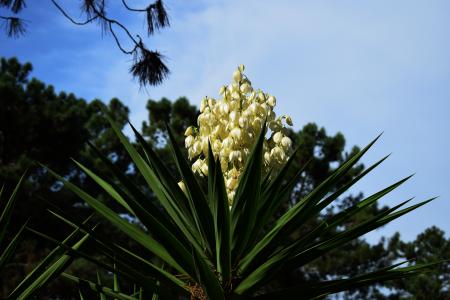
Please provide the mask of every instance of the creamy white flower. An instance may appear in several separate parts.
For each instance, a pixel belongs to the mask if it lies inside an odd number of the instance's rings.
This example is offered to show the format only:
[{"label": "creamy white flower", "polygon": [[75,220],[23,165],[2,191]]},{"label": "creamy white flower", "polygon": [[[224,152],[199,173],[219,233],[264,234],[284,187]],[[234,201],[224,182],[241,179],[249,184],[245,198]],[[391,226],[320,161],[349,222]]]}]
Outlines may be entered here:
[{"label": "creamy white flower", "polygon": [[241,129],[240,129],[237,127],[236,127],[231,130],[230,135],[236,140],[240,140],[242,135],[241,133]]},{"label": "creamy white flower", "polygon": [[271,150],[270,157],[278,162],[282,162],[284,160],[286,156],[282,148],[278,146],[276,146]]},{"label": "creamy white flower", "polygon": [[258,94],[258,99],[261,101],[265,101],[266,98],[263,92],[261,90]]},{"label": "creamy white flower", "polygon": [[274,107],[276,104],[276,98],[274,96],[270,96],[267,101],[267,104],[271,106],[272,107]]},{"label": "creamy white flower", "polygon": [[190,136],[194,133],[193,126],[189,126],[186,130],[185,132],[185,136]]},{"label": "creamy white flower", "polygon": [[183,193],[187,195],[187,191],[186,186],[183,181],[179,181],[178,184],[178,185],[181,189],[183,192]]},{"label": "creamy white flower", "polygon": [[190,148],[193,144],[195,139],[194,138],[192,135],[190,135],[186,137],[185,140],[185,146],[186,148]]},{"label": "creamy white flower", "polygon": [[237,182],[238,182],[236,178],[230,177],[232,178],[228,178],[226,182],[226,187],[230,190],[232,190],[236,188],[237,184]]},{"label": "creamy white flower", "polygon": [[226,114],[228,114],[229,110],[229,107],[227,103],[222,103],[221,108],[221,113]]},{"label": "creamy white flower", "polygon": [[226,138],[222,141],[222,146],[225,148],[232,148],[234,144],[233,138],[230,136]]},{"label": "creamy white flower", "polygon": [[234,123],[238,123],[239,119],[239,116],[241,114],[237,111],[231,111],[229,115],[229,117],[230,121]]},{"label": "creamy white flower", "polygon": [[293,126],[292,118],[290,116],[286,116],[286,121],[287,125],[292,126]]},{"label": "creamy white flower", "polygon": [[247,126],[248,122],[248,118],[241,116],[243,117],[240,117],[238,122],[240,127],[243,128],[245,128]]},{"label": "creamy white flower", "polygon": [[217,153],[220,152],[221,148],[222,148],[222,144],[219,139],[215,139],[212,145],[212,147],[213,153]]},{"label": "creamy white flower", "polygon": [[201,159],[197,159],[193,164],[192,166],[192,170],[195,172],[200,173],[201,169],[202,161]]},{"label": "creamy white flower", "polygon": [[273,138],[272,138],[274,142],[278,144],[282,141],[283,135],[281,132],[276,132],[273,136]]},{"label": "creamy white flower", "polygon": [[286,136],[281,139],[281,144],[284,149],[290,149],[292,144],[292,142],[290,138]]},{"label": "creamy white flower", "polygon": [[248,83],[244,83],[240,88],[241,92],[245,93],[249,93],[252,92],[252,88]]},{"label": "creamy white flower", "polygon": [[203,154],[206,156],[208,155],[208,147],[209,149],[208,137],[207,139],[206,137],[202,139],[201,145]]},{"label": "creamy white flower", "polygon": [[199,155],[202,151],[202,146],[201,142],[197,140],[198,141],[195,141],[192,147],[194,155]]},{"label": "creamy white flower", "polygon": [[206,162],[203,162],[202,167],[201,165],[201,170],[203,174],[203,175],[207,176],[208,174],[208,166]]},{"label": "creamy white flower", "polygon": [[234,150],[236,151],[231,151],[229,155],[229,161],[232,163],[236,164],[242,160],[242,155],[240,151]]},{"label": "creamy white flower", "polygon": [[270,154],[269,152],[265,152],[264,155],[264,159],[266,164],[269,164],[270,162]]},{"label": "creamy white flower", "polygon": [[186,129],[185,136],[185,144],[188,150],[188,158],[194,161],[191,169],[201,176],[208,174],[208,140],[214,157],[219,158],[226,185],[227,193],[230,204],[232,203],[239,180],[250,152],[263,126],[264,119],[268,121],[268,127],[273,138],[264,140],[263,149],[264,153],[263,166],[263,175],[267,174],[271,170],[277,171],[286,160],[291,150],[292,141],[282,133],[286,125],[291,125],[293,120],[288,116],[276,117],[274,110],[276,103],[275,97],[253,88],[250,80],[243,73],[245,66],[241,65],[233,74],[233,82],[220,88],[219,93],[222,98],[217,100],[207,97],[203,99],[200,105],[200,114],[197,120],[198,129],[191,127]]},{"label": "creamy white flower", "polygon": [[200,106],[200,112],[204,112],[205,109],[208,104],[208,100],[206,98],[202,100]]},{"label": "creamy white flower", "polygon": [[240,70],[236,70],[233,74],[233,79],[235,82],[239,82],[242,78],[242,74]]}]

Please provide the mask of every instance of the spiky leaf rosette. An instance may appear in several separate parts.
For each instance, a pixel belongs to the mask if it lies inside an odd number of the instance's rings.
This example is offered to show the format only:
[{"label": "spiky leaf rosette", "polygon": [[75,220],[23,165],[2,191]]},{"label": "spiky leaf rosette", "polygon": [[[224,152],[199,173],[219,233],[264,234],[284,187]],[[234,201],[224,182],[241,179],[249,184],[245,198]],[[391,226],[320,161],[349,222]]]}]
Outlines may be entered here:
[{"label": "spiky leaf rosette", "polygon": [[[44,287],[57,277],[74,261],[72,256],[66,255],[66,251],[75,251],[83,246],[84,242],[88,239],[88,236],[75,229],[68,237],[55,248],[40,262],[26,276],[13,290],[9,292],[7,299],[28,299],[35,295],[40,289]],[[6,241],[6,234],[10,228],[11,217],[16,200],[16,196],[25,177],[25,173],[21,178],[6,202],[4,200],[4,186],[0,190],[0,204],[3,208],[0,212],[0,272],[2,272],[13,259],[18,246],[23,238],[25,229],[32,231],[34,230],[28,228],[26,223],[21,227],[19,231],[15,233],[10,241]]]},{"label": "spiky leaf rosette", "polygon": [[353,277],[300,285],[278,290],[263,289],[278,274],[302,267],[325,254],[427,203],[433,199],[405,207],[409,199],[362,222],[337,233],[333,230],[404,183],[409,176],[362,200],[351,207],[326,219],[320,224],[294,240],[290,239],[292,233],[317,215],[361,179],[379,165],[385,158],[377,162],[335,191],[334,187],[358,162],[378,138],[352,156],[311,192],[287,210],[273,224],[270,220],[297,182],[296,177],[286,178],[295,153],[281,165],[279,171],[272,176],[264,176],[266,147],[267,123],[263,121],[254,142],[242,163],[242,169],[231,207],[229,205],[226,181],[226,167],[211,142],[207,144],[206,150],[207,178],[197,176],[175,142],[174,136],[169,127],[172,150],[183,184],[181,188],[166,166],[138,132],[132,127],[141,149],[136,149],[115,123],[109,118],[112,127],[133,161],[137,172],[141,175],[158,202],[152,202],[144,191],[126,176],[117,170],[112,162],[98,151],[99,156],[110,170],[112,177],[100,178],[96,173],[77,162],[80,168],[90,177],[135,220],[139,220],[140,224],[131,223],[106,205],[57,174],[53,174],[102,216],[153,255],[156,259],[149,259],[114,240],[106,239],[83,224],[60,217],[76,229],[90,235],[93,242],[91,251],[97,251],[110,259],[106,261],[97,261],[88,254],[73,250],[68,254],[89,258],[103,268],[117,272],[145,290],[152,290],[156,293],[168,291],[189,295],[194,299],[313,299],[364,285],[416,275],[429,269],[435,264],[421,264],[405,267],[398,264],[369,273]]}]

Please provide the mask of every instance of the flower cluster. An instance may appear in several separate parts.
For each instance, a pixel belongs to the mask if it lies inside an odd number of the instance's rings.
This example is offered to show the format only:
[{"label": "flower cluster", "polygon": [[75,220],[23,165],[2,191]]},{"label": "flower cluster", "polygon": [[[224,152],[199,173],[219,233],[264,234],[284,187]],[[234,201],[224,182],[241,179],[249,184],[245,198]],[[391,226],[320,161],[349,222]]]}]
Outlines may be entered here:
[{"label": "flower cluster", "polygon": [[[273,110],[276,104],[276,98],[259,90],[254,90],[249,79],[243,73],[245,67],[241,65],[233,74],[233,82],[227,86],[221,86],[219,93],[223,99],[216,100],[207,96],[201,102],[198,120],[198,128],[192,126],[187,128],[185,134],[185,145],[188,150],[189,159],[194,160],[192,170],[201,176],[208,175],[208,165],[207,161],[209,140],[214,156],[219,157],[221,166],[224,175],[230,206],[234,197],[236,188],[247,157],[259,134],[265,121],[270,130],[267,134],[264,143],[264,164],[263,173],[267,174],[271,170],[275,171],[287,161],[293,141],[285,134],[285,125],[292,126],[292,119],[288,116],[277,117]],[[182,181],[179,186],[183,186]]]}]

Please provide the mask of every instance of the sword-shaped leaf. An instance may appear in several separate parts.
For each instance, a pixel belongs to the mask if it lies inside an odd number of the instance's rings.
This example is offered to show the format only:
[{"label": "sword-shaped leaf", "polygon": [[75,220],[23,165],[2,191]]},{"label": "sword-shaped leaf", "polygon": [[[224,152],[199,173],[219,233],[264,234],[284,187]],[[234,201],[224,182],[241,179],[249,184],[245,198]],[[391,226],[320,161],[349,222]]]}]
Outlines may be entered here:
[{"label": "sword-shaped leaf", "polygon": [[260,203],[262,172],[263,144],[266,131],[266,122],[262,127],[257,140],[246,162],[243,173],[240,175],[239,182],[233,202],[231,212],[231,222],[232,242],[231,246],[232,252],[232,262],[236,261],[245,250],[250,240],[256,221],[257,214]]}]

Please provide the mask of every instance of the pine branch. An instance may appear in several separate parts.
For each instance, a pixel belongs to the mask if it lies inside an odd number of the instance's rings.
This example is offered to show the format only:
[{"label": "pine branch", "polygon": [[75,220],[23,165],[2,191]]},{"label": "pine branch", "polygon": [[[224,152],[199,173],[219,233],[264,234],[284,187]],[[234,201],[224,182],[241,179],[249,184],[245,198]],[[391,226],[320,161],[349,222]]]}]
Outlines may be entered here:
[{"label": "pine branch", "polygon": [[132,8],[129,6],[128,5],[125,0],[122,0],[122,2],[125,8],[130,11],[139,12],[145,12],[147,11],[147,7],[146,9],[140,9]]},{"label": "pine branch", "polygon": [[149,36],[153,34],[155,29],[158,29],[170,26],[168,16],[162,1],[160,0],[155,1],[154,3],[149,5],[144,9],[133,8],[129,6],[125,0],[122,0],[123,5],[127,10],[135,12],[146,12],[147,24],[147,30]]},{"label": "pine branch", "polygon": [[16,14],[26,7],[26,5],[25,0],[0,0],[0,7],[5,7],[9,9],[14,13]]},{"label": "pine branch", "polygon": [[65,17],[71,22],[76,25],[85,25],[93,21],[99,17],[97,16],[88,17],[87,20],[81,22],[74,19],[54,0],[51,0],[54,5],[63,15]]},{"label": "pine branch", "polygon": [[[150,51],[143,43],[139,35],[133,36],[126,26],[117,20],[107,17],[105,0],[83,0],[80,9],[86,15],[86,19],[82,21],[77,20],[67,13],[65,9],[55,0],[51,0],[52,3],[62,15],[72,23],[76,25],[82,26],[96,21],[102,29],[102,34],[111,33],[116,44],[122,53],[133,56],[133,64],[130,69],[130,73],[137,79],[142,87],[146,85],[156,85],[161,83],[169,74],[169,70],[163,62],[163,56],[156,51]],[[162,0],[157,0],[143,9],[138,9],[130,7],[125,0],[122,0],[124,7],[128,10],[136,12],[145,12],[147,19],[147,27],[148,35],[154,34],[154,30],[169,26],[169,21],[168,16],[163,4]],[[23,19],[16,17],[6,17],[0,16],[0,18],[4,21],[2,25],[6,33],[10,37],[18,37],[26,33],[26,24]],[[6,7],[16,14],[27,6],[24,0],[0,0],[0,7]],[[134,45],[130,50],[126,50],[115,31],[121,29]]]},{"label": "pine branch", "polygon": [[8,37],[18,38],[26,33],[26,24],[25,20],[22,19],[17,17],[8,17],[0,16],[0,19],[4,20],[2,24],[2,26],[6,33]]},{"label": "pine branch", "polygon": [[134,77],[138,78],[139,82],[141,86],[152,85],[157,85],[161,83],[169,74],[169,70],[162,61],[163,57],[161,54],[156,51],[150,51],[140,42],[139,46],[134,53],[134,63],[130,70],[130,71]]}]

